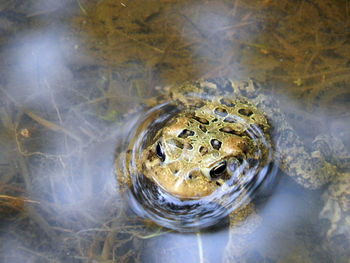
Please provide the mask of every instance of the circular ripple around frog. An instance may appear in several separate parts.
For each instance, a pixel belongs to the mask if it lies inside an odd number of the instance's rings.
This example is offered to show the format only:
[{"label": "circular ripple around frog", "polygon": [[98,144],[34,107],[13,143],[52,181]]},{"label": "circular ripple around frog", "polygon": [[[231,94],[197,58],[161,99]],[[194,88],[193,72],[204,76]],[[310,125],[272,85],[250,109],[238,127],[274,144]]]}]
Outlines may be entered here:
[{"label": "circular ripple around frog", "polygon": [[[211,167],[209,174],[211,183],[216,185],[216,189],[208,194],[201,196],[183,196],[176,194],[160,183],[158,178],[151,177],[152,172],[145,167],[144,161],[152,158],[146,155],[151,153],[145,149],[155,144],[154,154],[158,158],[161,165],[164,161],[157,137],[157,132],[168,125],[179,113],[194,117],[194,107],[188,107],[164,103],[149,110],[133,122],[131,131],[124,139],[121,144],[122,150],[125,154],[120,156],[117,161],[117,166],[123,178],[120,184],[127,199],[132,208],[139,216],[150,219],[162,226],[179,231],[193,231],[214,225],[232,212],[243,207],[252,200],[262,185],[271,182],[276,172],[276,164],[271,162],[272,154],[269,139],[265,138],[264,132],[256,125],[247,122],[244,118],[230,114],[224,117],[239,125],[244,131],[244,137],[249,140],[249,146],[252,150],[249,158],[242,156],[231,158],[221,161],[226,167]],[[221,174],[223,169],[225,173],[225,178],[218,180],[214,174]],[[211,142],[214,148],[222,143],[215,140]],[[186,180],[176,181],[180,184],[192,179],[190,175]],[[187,147],[182,146],[182,152]]]}]

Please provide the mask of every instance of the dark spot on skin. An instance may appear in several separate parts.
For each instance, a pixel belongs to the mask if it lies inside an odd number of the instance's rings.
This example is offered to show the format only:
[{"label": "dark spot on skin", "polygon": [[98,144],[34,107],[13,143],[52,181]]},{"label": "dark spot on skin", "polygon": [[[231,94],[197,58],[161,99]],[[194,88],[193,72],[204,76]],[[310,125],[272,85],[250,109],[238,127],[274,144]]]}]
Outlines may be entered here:
[{"label": "dark spot on skin", "polygon": [[216,139],[212,139],[210,142],[213,148],[217,150],[219,150],[221,146],[222,143],[218,140]]},{"label": "dark spot on skin", "polygon": [[223,117],[227,116],[228,113],[227,112],[224,108],[216,108],[214,111],[215,114],[220,116]]},{"label": "dark spot on skin", "polygon": [[193,131],[186,129],[185,129],[177,136],[180,138],[187,138],[189,136],[193,136],[195,133]]},{"label": "dark spot on skin", "polygon": [[199,128],[205,133],[207,132],[207,130],[204,126],[200,125],[199,124]]},{"label": "dark spot on skin", "polygon": [[208,154],[208,148],[206,147],[201,146],[199,149],[199,152],[202,156],[206,154],[207,152]]},{"label": "dark spot on skin", "polygon": [[195,116],[192,118],[199,122],[203,124],[208,125],[209,123],[209,121],[207,119],[200,117]]},{"label": "dark spot on skin", "polygon": [[174,174],[178,173],[178,170],[174,170]]},{"label": "dark spot on skin", "polygon": [[230,127],[225,127],[218,129],[222,132],[225,132],[226,133],[240,136],[244,134],[244,132],[237,130],[234,129]]},{"label": "dark spot on skin", "polygon": [[236,123],[236,119],[232,117],[229,116],[225,118],[224,121],[224,122],[231,123]]},{"label": "dark spot on skin", "polygon": [[248,117],[252,115],[253,113],[250,109],[246,109],[242,108],[243,109],[239,109],[238,112],[240,114]]},{"label": "dark spot on skin", "polygon": [[191,150],[193,149],[193,146],[190,144],[186,144],[186,149]]},{"label": "dark spot on skin", "polygon": [[184,148],[184,144],[178,140],[176,139],[171,139],[167,140],[167,142],[168,144],[176,146],[178,148],[182,149]]},{"label": "dark spot on skin", "polygon": [[150,150],[147,155],[147,159],[148,161],[152,161],[153,157],[155,156],[154,152]]},{"label": "dark spot on skin", "polygon": [[229,107],[233,107],[236,105],[231,101],[227,99],[223,98],[221,100],[220,98],[220,103]]}]

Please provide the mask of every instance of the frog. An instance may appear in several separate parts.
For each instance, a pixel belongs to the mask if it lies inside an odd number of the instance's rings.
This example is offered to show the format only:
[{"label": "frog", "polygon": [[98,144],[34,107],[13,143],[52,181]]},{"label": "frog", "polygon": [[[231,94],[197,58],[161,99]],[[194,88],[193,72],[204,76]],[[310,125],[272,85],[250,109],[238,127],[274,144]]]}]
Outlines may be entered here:
[{"label": "frog", "polygon": [[[350,219],[348,208],[350,201],[350,184],[349,173],[339,172],[336,164],[328,156],[347,153],[342,144],[337,138],[321,135],[315,138],[311,145],[305,145],[293,128],[286,119],[277,100],[273,99],[269,90],[265,89],[261,83],[253,79],[243,80],[232,80],[224,78],[213,78],[190,82],[174,87],[158,88],[160,95],[144,102],[148,109],[160,105],[175,105],[178,109],[158,127],[143,150],[142,158],[137,161],[136,166],[149,181],[166,192],[182,200],[197,200],[211,195],[225,188],[226,182],[234,183],[242,181],[238,178],[246,167],[256,167],[257,171],[261,170],[271,159],[277,163],[280,170],[304,188],[312,190],[319,189],[331,182],[339,182],[339,186],[327,187],[324,196],[326,205],[322,212],[321,217],[328,219],[331,226],[327,233],[328,237],[340,233],[350,237],[350,227],[343,227],[349,225]],[[230,226],[232,230],[240,222],[244,222],[246,212],[254,213],[250,203],[247,208],[230,214]],[[120,177],[130,185],[130,175],[117,169]],[[248,133],[255,133],[265,140],[254,143]],[[126,155],[131,152],[132,147],[135,142],[131,140]],[[336,216],[325,211],[337,211]],[[128,163],[132,157],[126,157]],[[121,164],[118,160],[117,166]]]}]

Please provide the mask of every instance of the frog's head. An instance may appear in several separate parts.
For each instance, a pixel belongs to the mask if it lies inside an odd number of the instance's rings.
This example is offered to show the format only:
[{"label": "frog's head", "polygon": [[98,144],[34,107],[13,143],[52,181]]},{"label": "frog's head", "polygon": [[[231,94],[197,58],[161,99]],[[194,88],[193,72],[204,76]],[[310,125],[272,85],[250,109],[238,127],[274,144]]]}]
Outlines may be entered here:
[{"label": "frog's head", "polygon": [[[242,171],[247,164],[246,159],[252,160],[257,157],[252,154],[252,144],[250,141],[250,137],[247,133],[247,127],[238,121],[236,116],[231,116],[229,107],[221,104],[210,103],[205,105],[198,109],[181,112],[168,121],[166,125],[158,131],[154,141],[146,150],[143,168],[143,173],[154,181],[165,190],[170,193],[181,198],[190,199],[198,198],[209,195],[230,179],[236,180],[232,177],[239,177]],[[253,113],[252,109],[241,107],[242,116]]]}]

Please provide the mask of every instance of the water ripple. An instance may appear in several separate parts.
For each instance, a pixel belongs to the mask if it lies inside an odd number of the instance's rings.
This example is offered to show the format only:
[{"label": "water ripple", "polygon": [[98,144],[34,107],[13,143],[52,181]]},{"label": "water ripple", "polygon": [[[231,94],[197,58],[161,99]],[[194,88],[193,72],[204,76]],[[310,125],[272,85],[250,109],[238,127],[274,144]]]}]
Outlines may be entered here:
[{"label": "water ripple", "polygon": [[144,158],[145,150],[149,145],[154,143],[156,132],[181,110],[188,110],[167,102],[150,109],[130,124],[130,132],[125,135],[121,142],[121,152],[128,153],[119,155],[117,161],[117,171],[119,178],[125,178],[119,181],[125,196],[135,213],[142,217],[149,219],[162,226],[182,232],[189,232],[214,225],[232,212],[243,207],[253,199],[262,186],[273,181],[277,168],[276,162],[272,163],[272,152],[270,144],[259,127],[249,124],[243,119],[238,116],[231,116],[235,121],[245,127],[245,134],[250,137],[255,150],[254,155],[259,156],[256,163],[245,160],[231,173],[231,177],[211,194],[197,199],[185,199],[171,194],[142,172],[140,163]]}]

